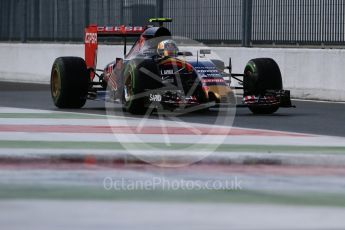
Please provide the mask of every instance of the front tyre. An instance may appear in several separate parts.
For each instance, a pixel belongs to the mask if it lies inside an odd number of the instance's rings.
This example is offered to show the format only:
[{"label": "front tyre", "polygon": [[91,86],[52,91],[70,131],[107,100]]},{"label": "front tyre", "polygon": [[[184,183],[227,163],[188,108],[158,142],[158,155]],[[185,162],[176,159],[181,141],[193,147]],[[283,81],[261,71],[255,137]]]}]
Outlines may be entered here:
[{"label": "front tyre", "polygon": [[[257,97],[264,96],[267,90],[283,90],[282,78],[280,70],[278,65],[273,59],[269,58],[257,58],[249,61],[246,66],[244,72],[244,80],[243,84],[244,88],[244,96],[255,96]],[[279,108],[279,104],[275,105],[247,105],[253,114],[272,114],[276,112]]]},{"label": "front tyre", "polygon": [[139,115],[145,114],[147,110],[144,105],[144,96],[140,95],[140,94],[144,92],[142,85],[138,78],[139,74],[137,70],[134,65],[135,64],[129,64],[127,68],[125,70],[124,78],[123,93],[122,97],[123,111],[125,111],[134,114],[141,114]]},{"label": "front tyre", "polygon": [[50,83],[51,89],[51,94],[54,104],[59,108],[81,108],[85,104],[89,86],[90,79],[85,62],[82,58],[76,57],[60,57],[55,60],[52,68],[51,75]]}]

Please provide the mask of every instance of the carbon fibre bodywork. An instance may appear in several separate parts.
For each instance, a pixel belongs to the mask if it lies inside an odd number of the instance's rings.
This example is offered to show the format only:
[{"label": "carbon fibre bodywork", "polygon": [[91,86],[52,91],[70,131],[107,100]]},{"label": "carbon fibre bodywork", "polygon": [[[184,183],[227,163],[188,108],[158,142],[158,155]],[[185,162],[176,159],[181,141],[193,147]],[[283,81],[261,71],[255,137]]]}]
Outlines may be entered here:
[{"label": "carbon fibre bodywork", "polygon": [[128,91],[126,83],[128,78],[137,75],[135,77],[136,97],[142,97],[141,103],[147,108],[151,106],[160,107],[167,109],[181,108],[213,102],[216,106],[222,103],[230,103],[230,98],[233,98],[232,91],[229,85],[224,79],[224,72],[220,71],[210,58],[191,56],[185,56],[186,52],[181,52],[177,55],[173,57],[160,56],[157,52],[157,46],[160,41],[171,38],[170,33],[165,27],[151,27],[144,32],[138,39],[124,59],[119,59],[108,64],[104,69],[104,73],[102,79],[109,90],[113,91],[115,96],[113,100],[126,100],[126,97],[130,97],[135,95],[127,95]]}]

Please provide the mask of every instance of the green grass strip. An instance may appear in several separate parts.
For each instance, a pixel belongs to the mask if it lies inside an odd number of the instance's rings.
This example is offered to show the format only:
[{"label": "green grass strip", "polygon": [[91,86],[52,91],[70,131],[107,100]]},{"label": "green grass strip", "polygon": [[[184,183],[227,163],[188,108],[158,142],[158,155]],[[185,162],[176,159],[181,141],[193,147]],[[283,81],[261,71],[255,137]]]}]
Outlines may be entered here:
[{"label": "green grass strip", "polygon": [[318,193],[309,193],[289,194],[268,192],[243,190],[239,191],[225,190],[216,191],[196,190],[185,191],[181,190],[173,190],[129,191],[124,191],[106,190],[101,188],[82,186],[60,186],[58,187],[38,186],[1,185],[0,194],[0,199],[41,199],[64,200],[96,200],[119,201],[147,201],[170,202],[208,202],[231,203],[260,204],[283,204],[307,206],[328,206],[345,207],[345,195],[340,194]]},{"label": "green grass strip", "polygon": [[193,145],[185,143],[170,143],[169,145],[162,143],[124,143],[114,142],[88,142],[66,141],[14,141],[0,140],[0,148],[27,149],[67,149],[74,150],[78,149],[99,150],[153,150],[190,151],[207,151],[211,150],[217,152],[230,152],[268,153],[266,154],[274,153],[319,154],[338,154],[342,155],[345,154],[345,147],[331,147],[327,146],[323,147],[313,146],[295,146],[283,145],[279,146],[263,145],[247,145],[225,144],[218,145],[212,144],[197,144]]}]

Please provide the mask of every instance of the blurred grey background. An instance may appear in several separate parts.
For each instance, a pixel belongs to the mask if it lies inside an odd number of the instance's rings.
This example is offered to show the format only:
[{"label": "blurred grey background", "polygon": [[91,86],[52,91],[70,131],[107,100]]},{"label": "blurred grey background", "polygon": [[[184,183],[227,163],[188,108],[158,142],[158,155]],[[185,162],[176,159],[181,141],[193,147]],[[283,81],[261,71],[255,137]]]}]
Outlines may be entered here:
[{"label": "blurred grey background", "polygon": [[71,41],[82,42],[83,29],[87,24],[110,25],[146,25],[151,17],[172,17],[175,21],[168,25],[175,35],[182,36],[212,44],[224,44],[250,46],[266,45],[271,46],[343,46],[345,39],[345,26],[344,22],[345,12],[345,0],[0,0],[0,41],[53,41],[60,42]]}]

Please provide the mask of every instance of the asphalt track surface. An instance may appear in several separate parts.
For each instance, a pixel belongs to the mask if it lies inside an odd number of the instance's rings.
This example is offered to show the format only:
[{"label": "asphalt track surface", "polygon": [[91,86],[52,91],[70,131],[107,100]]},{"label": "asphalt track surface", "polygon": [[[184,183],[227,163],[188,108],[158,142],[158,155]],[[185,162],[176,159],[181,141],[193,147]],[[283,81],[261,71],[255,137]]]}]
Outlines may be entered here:
[{"label": "asphalt track surface", "polygon": [[[161,168],[150,165],[123,164],[99,165],[91,160],[79,164],[75,162],[65,163],[57,163],[55,158],[55,163],[23,162],[19,164],[4,161],[0,167],[0,221],[4,229],[107,229],[163,229],[194,229],[344,229],[342,218],[345,212],[345,205],[343,193],[345,171],[343,167],[306,166],[265,164],[251,165],[197,165],[177,169]],[[296,109],[280,109],[277,114],[266,116],[252,115],[248,109],[244,108],[237,109],[233,126],[339,136],[345,137],[343,114],[345,110],[345,103],[330,103],[294,101]],[[0,107],[10,107],[61,111],[52,104],[49,85],[0,82]],[[178,191],[162,190],[163,183],[156,189],[145,191],[105,190],[104,179],[110,176],[114,182],[125,181],[124,186],[136,181],[151,182],[156,179],[167,181],[171,184],[182,179],[187,181],[216,182],[240,180],[244,188],[238,191]],[[213,124],[217,112],[186,114],[178,117],[184,121],[208,124]],[[99,101],[88,101],[85,107],[79,110],[63,110],[83,113],[106,114],[104,103]],[[131,117],[127,112],[122,116]]]},{"label": "asphalt track surface", "polygon": [[[237,108],[233,126],[237,127],[254,128],[305,133],[321,135],[341,136],[344,137],[345,133],[343,116],[345,111],[345,103],[335,103],[293,100],[293,103],[297,108],[280,109],[275,115],[254,115],[246,108]],[[49,85],[38,84],[20,83],[0,82],[0,98],[1,96],[0,106],[7,107],[28,108],[50,110],[58,110],[53,104],[50,94]],[[216,116],[214,111],[207,113],[196,113],[186,114],[179,117],[182,121],[208,124],[212,124]],[[98,101],[88,101],[83,109],[75,110],[63,110],[83,113],[102,114],[106,114],[104,102]],[[123,115],[130,117],[130,114]],[[224,124],[228,126],[233,124]]]}]

